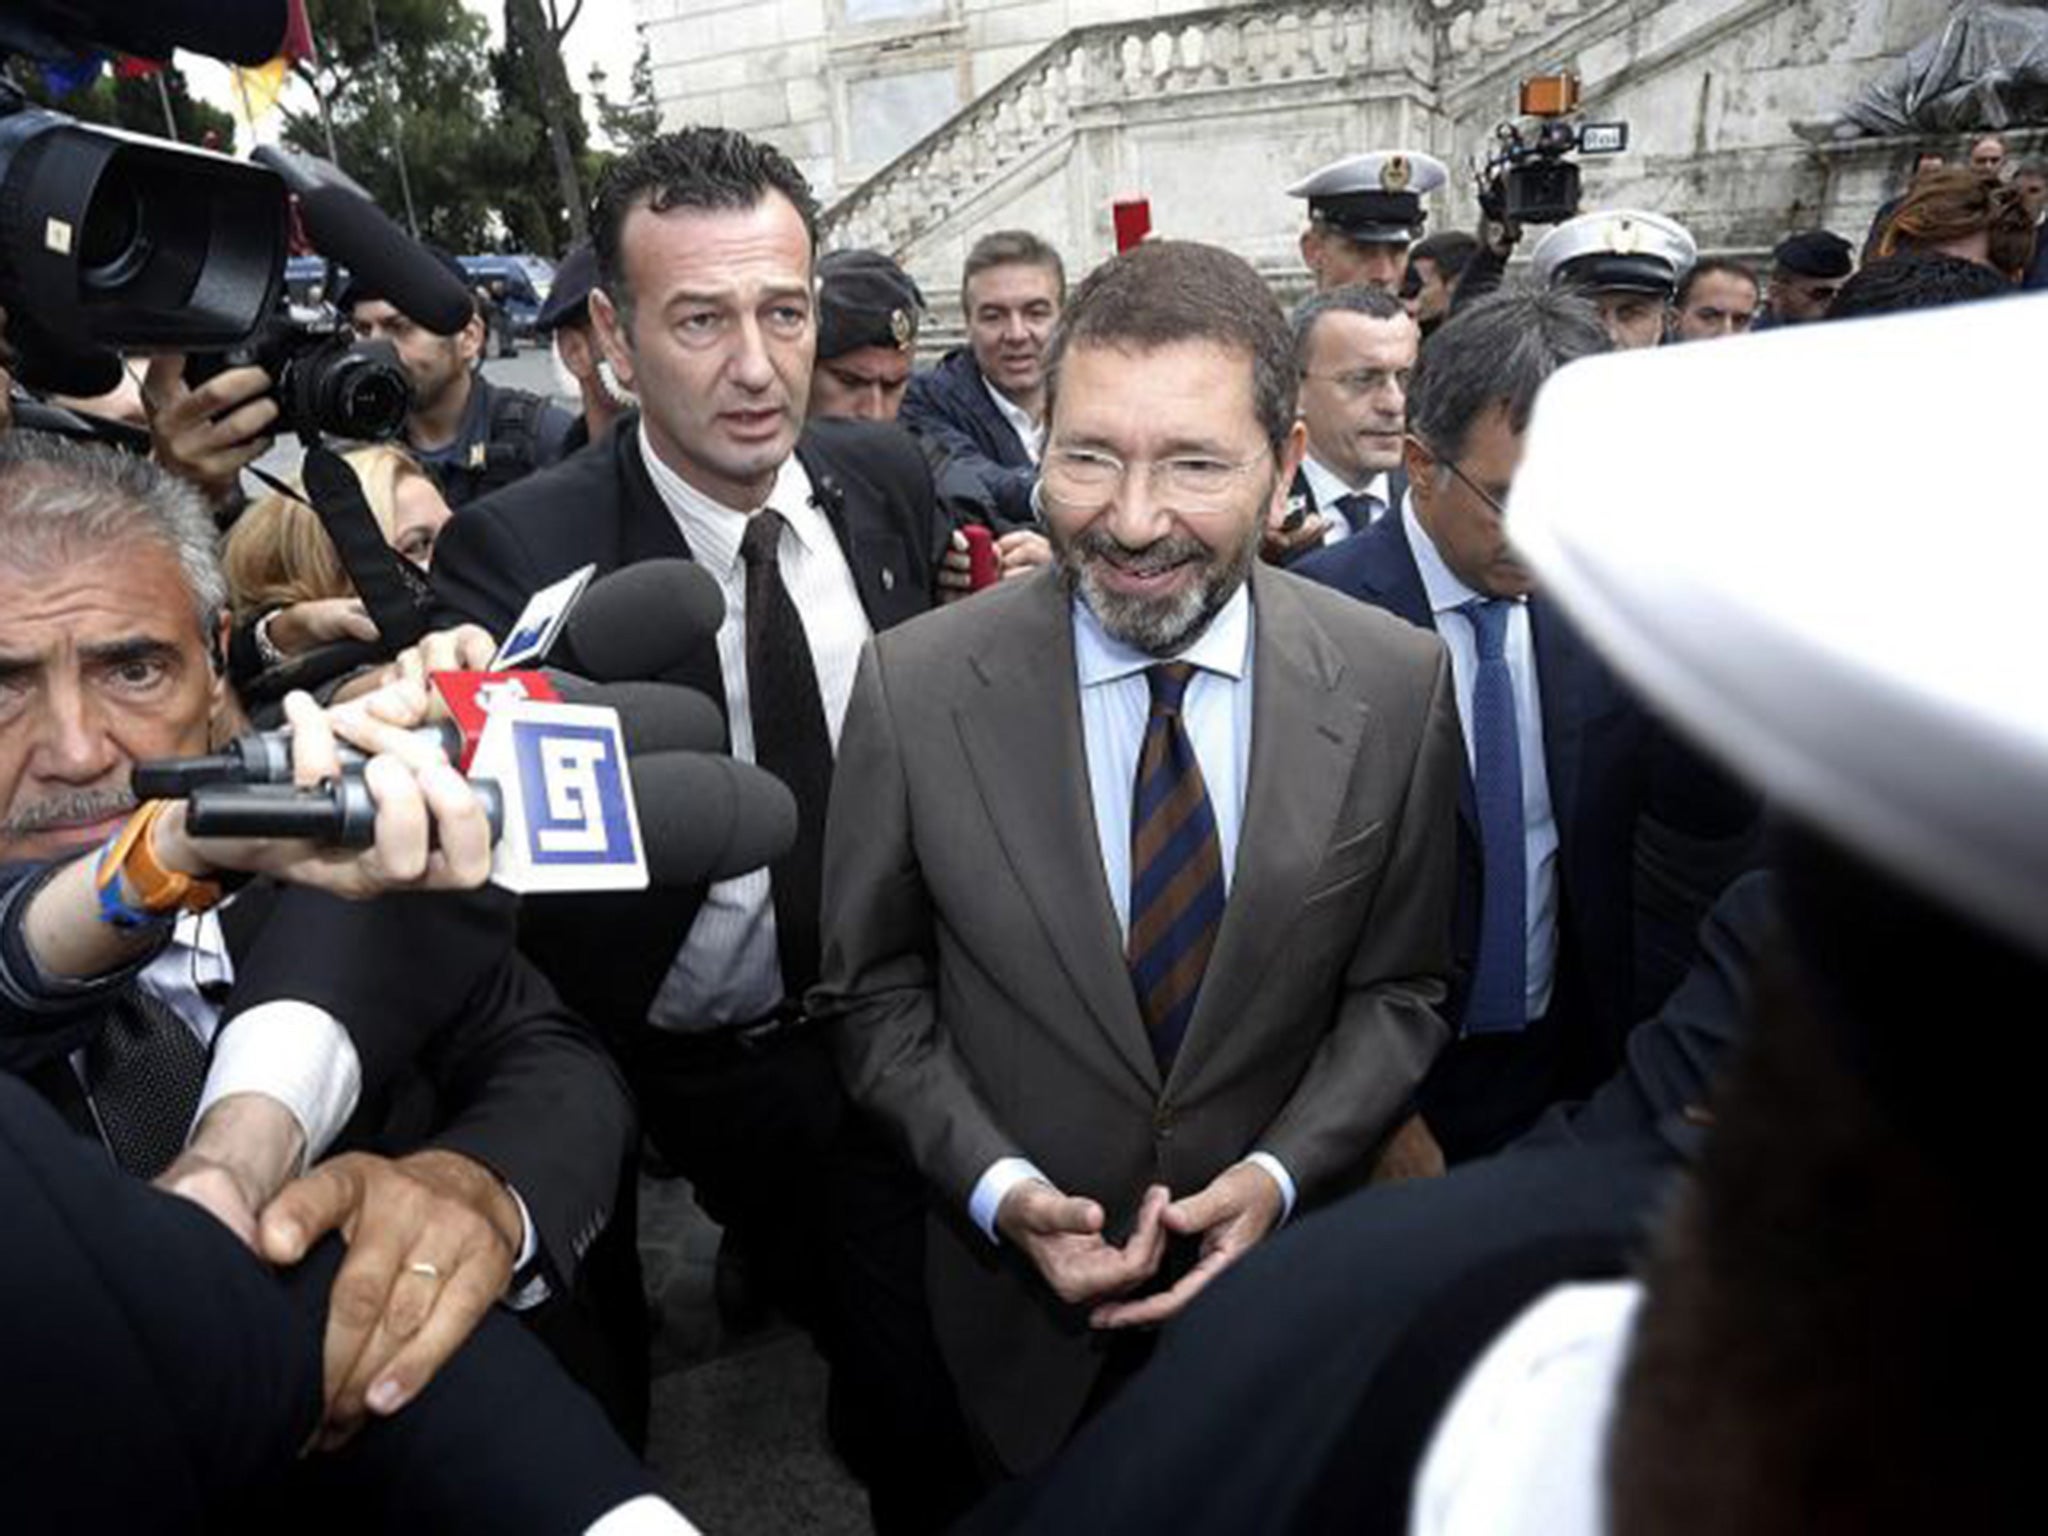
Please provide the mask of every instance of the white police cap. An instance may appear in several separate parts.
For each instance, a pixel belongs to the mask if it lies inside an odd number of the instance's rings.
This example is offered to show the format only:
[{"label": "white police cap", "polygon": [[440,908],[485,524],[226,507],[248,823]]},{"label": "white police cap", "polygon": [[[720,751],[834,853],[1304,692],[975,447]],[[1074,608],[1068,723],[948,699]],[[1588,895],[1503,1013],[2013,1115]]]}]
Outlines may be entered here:
[{"label": "white police cap", "polygon": [[1698,258],[1697,244],[1689,231],[1672,219],[1648,211],[1620,209],[1583,213],[1554,227],[1538,242],[1531,256],[1535,277],[1543,284],[1573,283],[1594,290],[1642,292],[1669,296]]},{"label": "white police cap", "polygon": [[[1973,442],[2021,442],[2038,433],[2038,360],[2048,349],[2048,296],[2026,296],[1894,316],[1793,327],[1699,347],[1650,349],[1590,358],[1559,370],[1540,394],[1507,515],[1516,547],[1601,653],[1666,717],[1799,819],[1904,881],[2040,954],[2048,953],[2048,693],[2042,684],[2039,573],[2048,567],[2048,518],[2016,478],[2010,455],[1980,452],[1899,453],[1901,443],[1928,442],[1926,398],[1898,382],[1930,357],[1973,358]],[[1725,418],[1730,400],[1742,401],[1742,430],[1700,455],[1699,423]],[[1930,524],[1928,507],[1951,511],[1948,523]]]},{"label": "white police cap", "polygon": [[1406,243],[1421,238],[1427,219],[1421,199],[1448,184],[1448,170],[1441,161],[1425,153],[1396,149],[1358,154],[1326,165],[1286,190],[1289,196],[1307,199],[1311,219],[1361,243]]}]

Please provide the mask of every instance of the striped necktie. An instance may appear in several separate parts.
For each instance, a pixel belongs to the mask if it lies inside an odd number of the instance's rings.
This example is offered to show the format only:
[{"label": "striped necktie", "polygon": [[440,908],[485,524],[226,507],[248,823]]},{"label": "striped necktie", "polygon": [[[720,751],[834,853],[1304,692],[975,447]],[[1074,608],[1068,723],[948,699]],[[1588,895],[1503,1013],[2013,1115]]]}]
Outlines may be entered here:
[{"label": "striped necktie", "polygon": [[1127,956],[1139,1005],[1162,1073],[1169,1070],[1194,1012],[1200,984],[1224,912],[1225,890],[1217,826],[1202,774],[1182,719],[1182,702],[1197,668],[1187,663],[1164,663],[1146,670],[1152,700],[1136,776],[1132,819],[1131,883]]}]

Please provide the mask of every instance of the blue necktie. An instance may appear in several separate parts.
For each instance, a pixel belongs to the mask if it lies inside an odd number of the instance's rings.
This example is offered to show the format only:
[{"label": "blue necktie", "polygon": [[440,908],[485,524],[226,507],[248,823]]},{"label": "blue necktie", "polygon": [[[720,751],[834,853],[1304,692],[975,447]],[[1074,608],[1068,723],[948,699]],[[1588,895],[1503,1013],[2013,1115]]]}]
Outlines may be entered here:
[{"label": "blue necktie", "polygon": [[1185,690],[1197,670],[1189,663],[1163,663],[1146,669],[1152,697],[1134,789],[1127,959],[1141,1011],[1162,1073],[1169,1070],[1188,1026],[1225,905],[1220,843],[1212,805],[1181,715]]},{"label": "blue necktie", "polygon": [[1370,526],[1381,507],[1380,499],[1366,492],[1351,492],[1336,498],[1335,507],[1348,521],[1354,533],[1364,532]]},{"label": "blue necktie", "polygon": [[1457,610],[1472,624],[1479,656],[1473,691],[1474,784],[1483,853],[1482,901],[1477,961],[1463,1022],[1467,1034],[1517,1032],[1526,1027],[1526,856],[1522,776],[1513,678],[1505,655],[1507,625],[1515,604],[1507,599],[1469,601]]}]

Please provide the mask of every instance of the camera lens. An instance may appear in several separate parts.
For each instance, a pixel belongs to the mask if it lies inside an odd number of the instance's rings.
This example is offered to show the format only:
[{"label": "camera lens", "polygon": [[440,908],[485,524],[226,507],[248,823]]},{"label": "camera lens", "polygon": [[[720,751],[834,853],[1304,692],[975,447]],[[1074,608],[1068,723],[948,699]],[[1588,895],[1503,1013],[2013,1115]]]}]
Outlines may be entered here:
[{"label": "camera lens", "polygon": [[79,238],[79,275],[82,285],[104,291],[119,290],[144,268],[151,250],[141,192],[125,165],[116,162],[96,189]]}]

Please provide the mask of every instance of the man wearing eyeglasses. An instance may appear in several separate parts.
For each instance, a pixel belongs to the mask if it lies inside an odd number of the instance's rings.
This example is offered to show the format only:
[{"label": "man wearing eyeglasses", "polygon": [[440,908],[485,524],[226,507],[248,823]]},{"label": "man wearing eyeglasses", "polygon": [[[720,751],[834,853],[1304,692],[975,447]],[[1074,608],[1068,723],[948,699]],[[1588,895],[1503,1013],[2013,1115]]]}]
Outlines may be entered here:
[{"label": "man wearing eyeglasses", "polygon": [[1362,1180],[1443,1041],[1458,751],[1450,675],[1438,640],[1262,564],[1262,528],[1281,517],[1303,446],[1291,334],[1266,285],[1243,260],[1207,245],[1143,244],[1101,267],[1076,291],[1051,353],[1041,490],[1054,567],[874,640],[865,654],[843,736],[827,842],[825,975],[811,1002],[832,1019],[851,1094],[897,1130],[930,1189],[926,1273],[932,1330],[988,1462],[1018,1474],[1039,1465],[1149,1354],[1151,1332],[1295,1209]]},{"label": "man wearing eyeglasses", "polygon": [[1433,338],[1415,375],[1407,456],[1412,491],[1406,508],[1360,536],[1302,562],[1300,573],[1440,634],[1449,648],[1467,753],[1458,839],[1457,978],[1448,1012],[1460,1037],[1438,1060],[1422,1095],[1422,1122],[1402,1142],[1423,1168],[1491,1152],[1531,1123],[1546,1104],[1581,1094],[1616,1069],[1627,1029],[1659,1002],[1686,962],[1693,916],[1678,917],[1667,956],[1662,924],[1637,909],[1635,865],[1639,833],[1652,818],[1699,835],[1682,846],[1705,851],[1719,832],[1738,837],[1751,813],[1745,797],[1723,790],[1660,732],[1561,614],[1547,605],[1510,540],[1506,505],[1538,390],[1556,369],[1611,347],[1598,309],[1578,293],[1539,290],[1495,294],[1454,317]]},{"label": "man wearing eyeglasses", "polygon": [[1267,539],[1266,555],[1284,562],[1362,531],[1402,504],[1407,482],[1402,465],[1408,382],[1420,346],[1420,332],[1399,299],[1372,287],[1348,286],[1313,295],[1295,308],[1292,325],[1300,381],[1297,407],[1307,435],[1306,453],[1293,481],[1286,519]]}]

